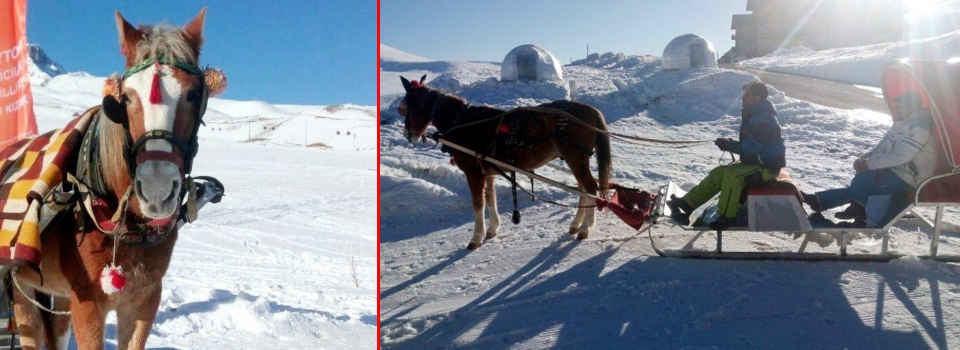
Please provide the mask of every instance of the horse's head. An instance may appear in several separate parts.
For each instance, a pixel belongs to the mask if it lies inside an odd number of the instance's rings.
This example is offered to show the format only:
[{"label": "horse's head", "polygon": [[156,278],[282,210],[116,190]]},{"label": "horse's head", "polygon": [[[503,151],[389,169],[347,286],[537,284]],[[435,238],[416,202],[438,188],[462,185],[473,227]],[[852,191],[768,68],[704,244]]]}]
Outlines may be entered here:
[{"label": "horse's head", "polygon": [[431,118],[427,99],[430,97],[431,90],[427,88],[423,85],[427,75],[425,75],[418,81],[410,81],[403,77],[400,78],[406,93],[404,97],[399,104],[398,109],[398,113],[405,118],[405,136],[408,141],[413,143],[417,140],[422,138],[431,122]]},{"label": "horse's head", "polygon": [[213,69],[201,70],[198,65],[205,14],[205,8],[189,24],[182,28],[164,25],[134,27],[117,12],[116,19],[122,53],[126,59],[126,70],[122,77],[114,77],[108,81],[103,102],[103,113],[114,123],[109,123],[122,150],[107,156],[117,158],[122,154],[123,158],[105,166],[105,171],[117,173],[105,179],[114,190],[120,192],[132,186],[133,194],[131,209],[141,215],[153,219],[169,218],[176,212],[180,204],[186,178],[190,173],[198,147],[197,135],[209,97],[220,93],[225,87],[225,78],[220,70]]}]

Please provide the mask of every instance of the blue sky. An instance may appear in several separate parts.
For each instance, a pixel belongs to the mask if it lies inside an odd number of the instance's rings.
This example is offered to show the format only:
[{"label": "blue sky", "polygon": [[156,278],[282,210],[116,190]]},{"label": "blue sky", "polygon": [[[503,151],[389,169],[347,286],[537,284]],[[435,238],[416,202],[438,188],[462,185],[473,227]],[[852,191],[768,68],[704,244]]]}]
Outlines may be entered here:
[{"label": "blue sky", "polygon": [[620,0],[531,0],[527,1],[505,0],[473,1],[423,0],[385,0],[381,5],[381,43],[409,53],[437,60],[466,60],[499,62],[515,46],[531,43],[537,44],[551,52],[564,64],[586,57],[588,44],[590,52],[622,52],[628,54],[650,54],[660,56],[668,42],[678,36],[690,33],[699,35],[711,41],[720,56],[733,46],[731,24],[732,14],[746,14],[746,0]]},{"label": "blue sky", "polygon": [[29,0],[28,5],[28,42],[40,45],[49,56],[69,71],[85,71],[102,77],[123,70],[123,60],[119,51],[114,11],[118,10],[132,24],[153,24],[161,22],[182,26],[192,20],[203,6],[207,7],[205,42],[201,55],[201,65],[223,68],[229,80],[229,86],[222,98],[241,100],[260,100],[276,104],[314,104],[324,105],[346,103],[376,106],[377,94],[376,76],[377,6],[375,0],[233,1],[217,0],[201,1],[179,0],[147,1],[55,1]]}]

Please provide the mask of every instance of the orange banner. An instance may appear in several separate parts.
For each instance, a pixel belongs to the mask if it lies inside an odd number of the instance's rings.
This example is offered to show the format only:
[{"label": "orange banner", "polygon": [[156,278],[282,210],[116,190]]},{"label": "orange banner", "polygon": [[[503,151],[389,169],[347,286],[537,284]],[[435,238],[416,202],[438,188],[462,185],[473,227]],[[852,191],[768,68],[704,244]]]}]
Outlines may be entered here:
[{"label": "orange banner", "polygon": [[26,0],[0,0],[0,149],[24,137],[37,134],[37,129],[33,106],[33,100],[29,82],[28,63],[29,51],[26,39]]}]

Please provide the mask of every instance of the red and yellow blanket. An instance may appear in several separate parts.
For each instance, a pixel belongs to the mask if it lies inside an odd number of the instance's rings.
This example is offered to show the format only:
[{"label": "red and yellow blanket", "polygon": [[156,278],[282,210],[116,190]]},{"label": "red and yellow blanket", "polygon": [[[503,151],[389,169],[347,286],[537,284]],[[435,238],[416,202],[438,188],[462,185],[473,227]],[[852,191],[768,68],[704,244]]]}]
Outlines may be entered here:
[{"label": "red and yellow blanket", "polygon": [[67,171],[71,171],[75,166],[83,134],[95,114],[88,111],[84,115],[71,121],[62,129],[55,130],[32,138],[21,140],[0,151],[0,265],[28,266],[38,268],[41,257],[39,214],[43,202],[44,196],[63,181]]}]

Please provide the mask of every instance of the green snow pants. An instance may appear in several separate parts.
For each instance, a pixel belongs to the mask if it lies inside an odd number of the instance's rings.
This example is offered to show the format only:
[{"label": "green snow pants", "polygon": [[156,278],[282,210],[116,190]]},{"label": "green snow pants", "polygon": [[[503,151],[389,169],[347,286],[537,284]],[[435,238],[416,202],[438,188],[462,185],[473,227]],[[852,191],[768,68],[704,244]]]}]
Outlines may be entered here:
[{"label": "green snow pants", "polygon": [[716,167],[696,186],[689,191],[683,198],[691,207],[696,208],[702,205],[719,192],[718,214],[730,219],[736,218],[741,194],[747,183],[746,179],[750,178],[754,179],[759,174],[764,182],[774,180],[778,174],[772,174],[768,169],[758,165],[736,163]]}]

